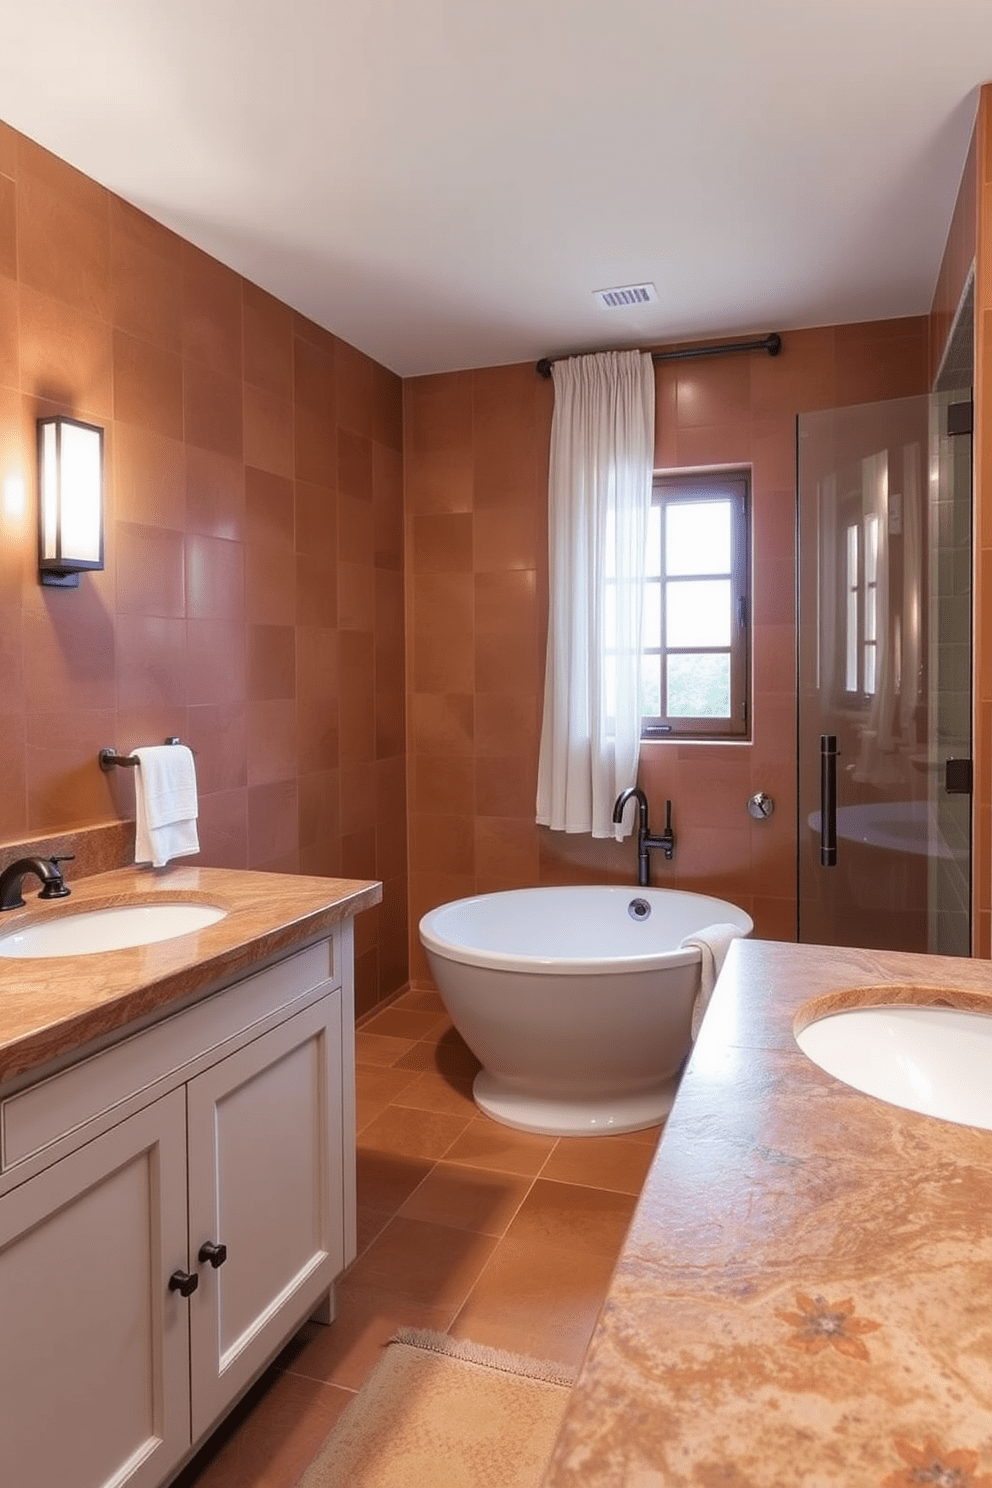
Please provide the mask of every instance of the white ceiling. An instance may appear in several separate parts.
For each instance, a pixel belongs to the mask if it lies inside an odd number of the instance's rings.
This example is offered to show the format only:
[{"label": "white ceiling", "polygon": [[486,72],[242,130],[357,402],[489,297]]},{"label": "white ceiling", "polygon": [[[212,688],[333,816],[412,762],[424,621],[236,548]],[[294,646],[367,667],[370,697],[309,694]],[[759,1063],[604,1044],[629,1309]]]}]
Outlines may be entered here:
[{"label": "white ceiling", "polygon": [[[1,0],[0,117],[401,375],[511,362],[563,352],[924,313],[928,311],[974,117],[978,85],[992,77],[992,0],[306,0]],[[596,307],[591,291],[644,280],[658,286],[659,304],[610,312]]]}]

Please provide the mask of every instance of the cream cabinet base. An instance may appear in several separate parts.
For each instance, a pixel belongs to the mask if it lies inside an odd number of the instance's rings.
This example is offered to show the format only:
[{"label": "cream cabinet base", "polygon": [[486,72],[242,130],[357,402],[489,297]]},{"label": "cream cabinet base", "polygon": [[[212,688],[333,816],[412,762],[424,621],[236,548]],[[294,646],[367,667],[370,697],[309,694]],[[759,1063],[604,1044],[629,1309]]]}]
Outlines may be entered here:
[{"label": "cream cabinet base", "polygon": [[[338,929],[331,964],[341,978],[313,985],[314,949],[302,953],[299,997],[287,996],[287,961],[215,996],[225,1002],[223,1033],[206,1050],[191,1043],[189,1019],[199,1030],[210,1022],[202,1003],[135,1037],[141,1088],[129,1094],[120,1080],[127,1039],[92,1058],[82,1076],[77,1065],[14,1097],[56,1158],[46,1167],[32,1150],[6,1177],[0,1212],[0,1482],[20,1488],[156,1488],[169,1481],[300,1324],[312,1315],[332,1320],[334,1280],[354,1256],[353,1002],[351,992],[351,924]],[[58,1118],[112,1083],[115,1103],[80,1126]],[[274,988],[274,1006],[265,1012],[264,979]],[[241,1023],[230,1011],[248,1009]]]}]

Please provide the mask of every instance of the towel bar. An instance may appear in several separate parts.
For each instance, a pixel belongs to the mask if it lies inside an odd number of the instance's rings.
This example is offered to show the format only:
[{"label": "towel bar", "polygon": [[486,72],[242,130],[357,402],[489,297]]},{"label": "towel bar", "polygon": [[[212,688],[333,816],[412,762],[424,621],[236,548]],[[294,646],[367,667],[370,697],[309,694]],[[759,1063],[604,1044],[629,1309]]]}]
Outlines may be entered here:
[{"label": "towel bar", "polygon": [[[99,751],[98,760],[101,770],[108,771],[114,767],[120,767],[135,768],[139,763],[138,759],[131,756],[122,754],[113,748],[104,748]],[[182,741],[176,736],[170,736],[164,742],[168,745],[177,745]]]}]

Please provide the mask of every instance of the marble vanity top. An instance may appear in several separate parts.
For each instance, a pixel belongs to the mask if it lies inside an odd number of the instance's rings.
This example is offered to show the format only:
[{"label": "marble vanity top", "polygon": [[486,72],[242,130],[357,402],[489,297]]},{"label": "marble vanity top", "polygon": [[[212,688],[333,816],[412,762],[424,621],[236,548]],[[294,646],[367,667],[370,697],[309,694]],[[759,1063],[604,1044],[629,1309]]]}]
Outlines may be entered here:
[{"label": "marble vanity top", "polygon": [[901,1110],[841,1084],[805,1058],[793,1030],[821,1012],[877,1001],[933,1003],[992,1012],[992,966],[990,962],[740,940],[731,949],[661,1140],[545,1477],[544,1488],[888,1488],[937,1483],[948,1488],[992,1488],[992,1133]]},{"label": "marble vanity top", "polygon": [[223,920],[192,933],[138,947],[68,958],[0,961],[0,1082],[31,1071],[137,1020],[146,1020],[326,935],[338,922],[380,901],[382,886],[374,882],[180,866],[161,869],[125,868],[70,882],[71,899],[39,901],[30,880],[25,881],[26,907],[0,916],[0,934],[29,922],[116,905],[182,901],[214,904],[226,910]]}]

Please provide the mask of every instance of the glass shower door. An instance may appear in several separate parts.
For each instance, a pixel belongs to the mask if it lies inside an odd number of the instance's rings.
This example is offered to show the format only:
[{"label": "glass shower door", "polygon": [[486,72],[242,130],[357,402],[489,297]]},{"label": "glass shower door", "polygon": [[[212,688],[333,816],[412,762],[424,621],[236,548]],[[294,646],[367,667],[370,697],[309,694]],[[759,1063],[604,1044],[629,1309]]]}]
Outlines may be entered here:
[{"label": "glass shower door", "polygon": [[799,553],[799,940],[807,942],[969,955],[970,948],[971,566],[971,424],[961,413],[971,393],[941,394],[800,416],[798,427]]}]

